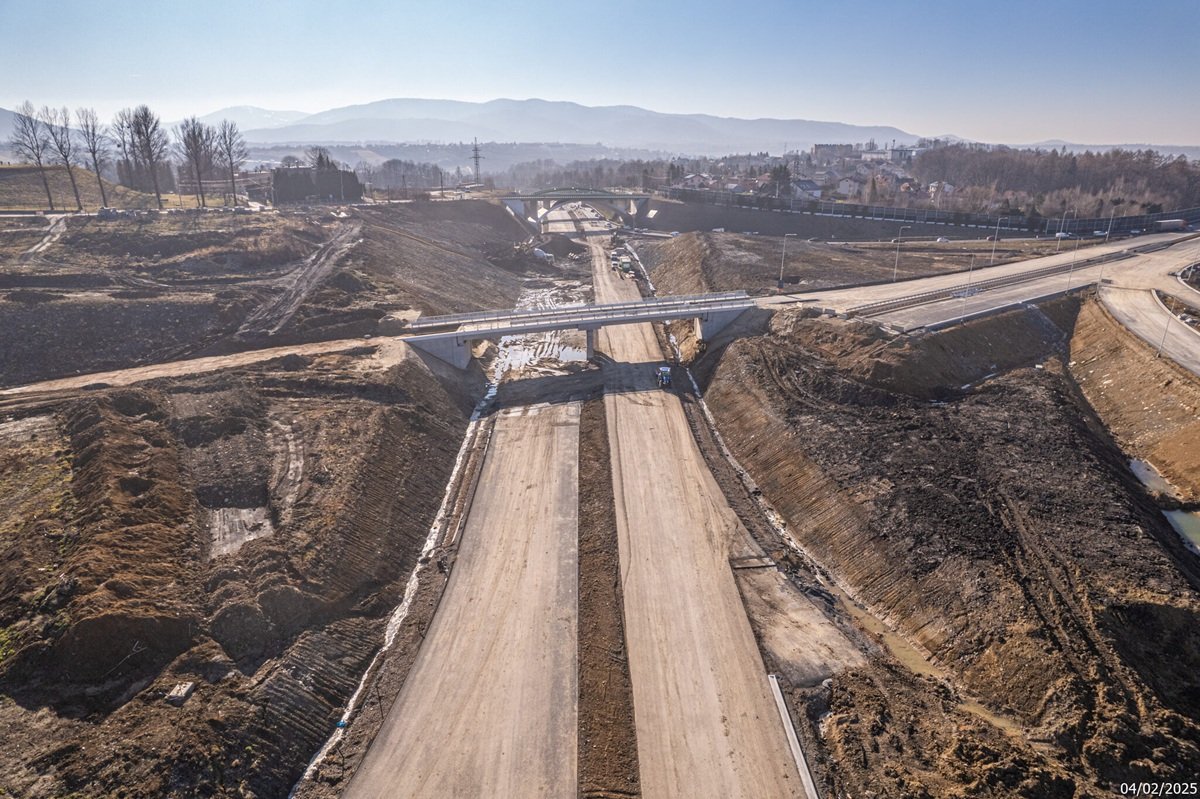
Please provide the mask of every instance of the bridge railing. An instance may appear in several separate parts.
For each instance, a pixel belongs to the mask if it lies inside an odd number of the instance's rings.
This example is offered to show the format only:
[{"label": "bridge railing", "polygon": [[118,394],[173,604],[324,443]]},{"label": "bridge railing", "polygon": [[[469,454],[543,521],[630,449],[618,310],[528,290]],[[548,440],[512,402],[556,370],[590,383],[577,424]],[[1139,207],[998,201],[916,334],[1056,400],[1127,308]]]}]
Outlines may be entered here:
[{"label": "bridge railing", "polygon": [[718,293],[654,297],[631,301],[595,305],[575,304],[544,308],[520,309],[473,312],[418,318],[409,323],[409,330],[506,320],[555,316],[574,313],[589,309],[644,307],[656,307],[672,305],[695,305],[743,299],[749,295],[744,291]]}]

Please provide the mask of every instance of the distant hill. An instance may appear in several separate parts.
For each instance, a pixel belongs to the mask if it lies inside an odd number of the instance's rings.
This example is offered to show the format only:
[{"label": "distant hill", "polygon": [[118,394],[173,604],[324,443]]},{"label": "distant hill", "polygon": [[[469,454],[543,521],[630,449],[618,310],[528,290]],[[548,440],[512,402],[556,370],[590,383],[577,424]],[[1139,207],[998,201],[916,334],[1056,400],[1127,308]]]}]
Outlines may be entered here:
[{"label": "distant hill", "polygon": [[309,115],[305,112],[285,110],[274,110],[253,106],[236,106],[226,108],[198,117],[200,121],[210,124],[218,124],[223,120],[227,119],[236,123],[241,130],[272,128],[292,124]]},{"label": "distant hill", "polygon": [[13,131],[14,123],[15,113],[10,110],[4,108],[0,108],[0,152],[8,152],[8,141]]},{"label": "distant hill", "polygon": [[610,146],[695,154],[716,154],[767,150],[778,152],[784,147],[805,149],[816,143],[861,142],[872,138],[881,143],[913,143],[919,137],[890,126],[857,126],[843,123],[788,119],[742,119],[701,114],[666,114],[631,106],[591,107],[569,102],[500,99],[482,103],[400,98],[344,107],[308,115],[295,124],[246,130],[246,140],[260,144],[441,141],[467,141],[475,137],[488,141],[599,143]]}]

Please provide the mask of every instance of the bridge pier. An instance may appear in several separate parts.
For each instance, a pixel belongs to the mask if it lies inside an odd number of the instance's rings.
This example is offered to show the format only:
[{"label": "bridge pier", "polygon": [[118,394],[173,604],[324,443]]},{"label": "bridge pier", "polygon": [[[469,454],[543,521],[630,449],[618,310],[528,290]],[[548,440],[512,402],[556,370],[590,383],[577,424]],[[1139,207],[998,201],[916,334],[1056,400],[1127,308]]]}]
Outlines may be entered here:
[{"label": "bridge pier", "polygon": [[456,337],[432,336],[414,336],[406,339],[406,343],[413,348],[437,358],[459,369],[467,369],[473,355],[470,341],[461,340]]},{"label": "bridge pier", "polygon": [[710,312],[694,318],[694,329],[696,337],[702,341],[710,341],[725,328],[733,322],[744,312],[744,308],[730,310]]},{"label": "bridge pier", "polygon": [[589,362],[593,360],[595,355],[595,344],[596,328],[585,328],[586,348],[586,358]]}]

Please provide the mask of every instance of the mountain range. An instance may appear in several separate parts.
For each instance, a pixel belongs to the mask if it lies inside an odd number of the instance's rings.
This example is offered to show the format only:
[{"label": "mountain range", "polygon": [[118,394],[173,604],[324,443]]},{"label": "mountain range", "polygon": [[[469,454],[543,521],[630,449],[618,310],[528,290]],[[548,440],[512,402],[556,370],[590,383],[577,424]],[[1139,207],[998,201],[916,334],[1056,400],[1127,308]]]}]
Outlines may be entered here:
[{"label": "mountain range", "polygon": [[786,144],[789,149],[806,149],[813,144],[868,141],[912,143],[919,137],[891,126],[861,126],[842,123],[791,119],[742,119],[701,114],[666,114],[628,105],[593,107],[562,101],[500,99],[484,102],[396,98],[332,109],[306,116],[287,124],[245,128],[247,141],[258,143],[445,142],[466,141],[599,143],[612,147],[626,147],[682,153],[719,155],[734,152],[780,151]]},{"label": "mountain range", "polygon": [[[691,155],[721,155],[739,152],[806,150],[816,143],[858,143],[873,139],[881,145],[914,143],[919,137],[892,126],[866,126],[824,121],[767,118],[747,119],[700,114],[669,114],[627,105],[596,107],[561,101],[500,99],[484,102],[426,99],[396,98],[330,109],[316,113],[245,106],[227,107],[198,118],[213,125],[226,118],[237,123],[251,145],[352,145],[356,144],[489,142],[568,143]],[[1070,150],[1153,149],[1200,159],[1200,147],[1183,145],[1116,144],[1112,145],[1079,144],[1056,140],[1021,146]],[[0,154],[7,151],[14,113],[0,107]]]}]

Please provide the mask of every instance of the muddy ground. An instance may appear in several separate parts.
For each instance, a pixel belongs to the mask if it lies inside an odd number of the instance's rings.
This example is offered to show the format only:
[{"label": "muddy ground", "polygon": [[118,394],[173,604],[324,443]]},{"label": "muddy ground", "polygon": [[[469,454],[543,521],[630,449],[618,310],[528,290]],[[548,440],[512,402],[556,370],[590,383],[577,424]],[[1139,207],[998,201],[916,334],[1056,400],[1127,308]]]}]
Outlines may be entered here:
[{"label": "muddy ground", "polygon": [[54,230],[13,227],[0,234],[0,336],[7,344],[0,352],[0,385],[13,385],[53,377],[274,345],[375,334],[380,319],[390,312],[450,313],[513,304],[527,273],[561,272],[541,266],[525,247],[523,230],[501,207],[482,202],[398,204],[379,208],[246,214],[227,212],[158,214],[113,220],[69,219]]},{"label": "muddy ground", "polygon": [[[437,508],[466,423],[459,402],[414,358],[374,372],[360,369],[360,357],[331,356],[310,361],[289,358],[263,367],[65,398],[52,412],[0,425],[4,492],[22,499],[3,508],[4,554],[0,561],[0,627],[3,631],[0,786],[19,796],[99,795],[159,797],[285,795],[327,735],[379,643],[385,618],[396,604]],[[167,692],[180,683],[194,683],[194,692],[180,708],[165,701]]]},{"label": "muddy ground", "polygon": [[[329,736],[378,649],[439,507],[480,384],[478,373],[464,382],[403,352],[368,341],[339,355],[289,356],[255,366],[117,387],[6,401],[0,431],[0,731],[0,794],[23,796],[285,796]],[[530,277],[556,285],[528,252],[520,228],[495,205],[447,203],[340,213],[167,215],[18,232],[33,241],[0,265],[0,324],[6,339],[0,376],[6,385],[76,371],[207,353],[371,330],[388,305],[420,295],[422,312],[448,312],[512,303]],[[376,704],[400,684],[436,602],[443,570],[434,558],[374,690]],[[321,767],[311,788],[326,784],[345,756],[344,747]],[[171,689],[191,682],[193,693],[178,707],[164,699]],[[352,738],[369,741],[369,729],[359,723]]]},{"label": "muddy ground", "polygon": [[[841,672],[821,689],[794,694],[819,746],[819,761],[833,795],[920,796],[1098,796],[1125,780],[1189,780],[1200,766],[1197,613],[1200,609],[1200,568],[1127,467],[1127,460],[1068,370],[1077,322],[1091,311],[1070,300],[972,323],[932,337],[891,339],[868,325],[782,312],[771,321],[769,331],[706,354],[697,364],[710,406],[729,447],[778,511],[815,567],[913,645],[908,654],[874,657],[868,666]],[[948,679],[944,682],[904,658],[923,653]]]}]

